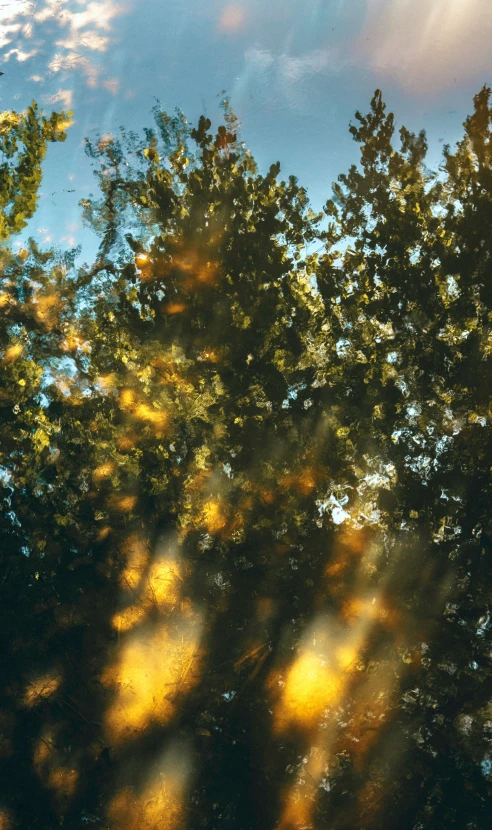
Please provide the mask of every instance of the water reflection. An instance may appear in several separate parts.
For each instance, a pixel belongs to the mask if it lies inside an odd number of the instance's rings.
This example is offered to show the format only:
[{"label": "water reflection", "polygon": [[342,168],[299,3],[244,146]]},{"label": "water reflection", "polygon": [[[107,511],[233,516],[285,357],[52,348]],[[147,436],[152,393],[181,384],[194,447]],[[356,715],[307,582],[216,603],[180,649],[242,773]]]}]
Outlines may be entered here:
[{"label": "water reflection", "polygon": [[[0,337],[1,654],[0,762],[3,778],[0,827],[223,828],[415,830],[490,827],[491,764],[490,497],[490,340],[491,90],[479,92],[461,144],[445,151],[439,178],[426,167],[426,137],[401,130],[399,137],[379,91],[350,128],[360,150],[360,165],[339,178],[321,214],[315,213],[302,186],[276,163],[262,172],[239,136],[239,123],[226,99],[218,128],[204,115],[193,124],[155,108],[155,126],[140,136],[106,123],[85,145],[99,191],[82,193],[81,213],[101,244],[89,265],[77,266],[77,250],[46,251],[35,242],[14,239],[37,213],[43,156],[78,126],[66,112],[46,117],[34,106],[21,115],[9,109],[2,117]],[[111,3],[48,2],[9,9],[5,61],[43,64],[31,83],[63,82],[44,102],[70,107],[76,100],[69,72],[79,71],[86,87],[118,98],[120,80],[102,67],[124,8]],[[260,75],[270,71],[289,89],[334,67],[338,54],[319,45],[308,53],[271,52],[259,45],[245,55]],[[260,7],[221,3],[208,13],[216,37],[233,41],[261,19]],[[396,22],[405,21],[408,9],[400,4],[385,36],[378,35],[380,58],[393,69]],[[446,59],[425,57],[434,33],[432,13],[420,42],[419,64],[445,71]],[[461,8],[441,32],[448,52],[465,13]],[[42,33],[54,26],[60,54],[45,55]]]}]

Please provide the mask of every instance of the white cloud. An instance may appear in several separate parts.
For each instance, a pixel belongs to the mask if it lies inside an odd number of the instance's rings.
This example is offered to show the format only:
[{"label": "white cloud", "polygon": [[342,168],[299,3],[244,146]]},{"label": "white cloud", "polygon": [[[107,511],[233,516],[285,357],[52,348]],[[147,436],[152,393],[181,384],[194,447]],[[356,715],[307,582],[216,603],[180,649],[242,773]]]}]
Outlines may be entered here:
[{"label": "white cloud", "polygon": [[246,66],[255,71],[263,71],[270,67],[275,61],[274,56],[267,50],[261,50],[255,47],[246,50],[245,59]]},{"label": "white cloud", "polygon": [[269,50],[256,47],[246,49],[242,73],[236,80],[234,95],[239,96],[251,92],[274,108],[295,111],[309,111],[312,105],[312,98],[307,94],[306,82],[318,76],[338,74],[347,64],[349,59],[345,48],[340,44],[335,47],[331,45],[323,49],[318,49],[298,55],[292,55],[285,51],[276,54]]},{"label": "white cloud", "polygon": [[102,36],[93,31],[83,33],[79,38],[68,38],[64,40],[56,41],[56,45],[69,50],[73,50],[82,47],[87,48],[93,51],[106,51],[110,43],[110,38],[108,37]]},{"label": "white cloud", "polygon": [[[113,39],[112,31],[115,19],[126,11],[125,6],[117,0],[93,0],[87,3],[83,0],[40,0],[33,2],[26,0],[6,0],[0,7],[0,48],[5,48],[11,44],[15,44],[3,57],[4,61],[14,57],[17,61],[26,61],[43,51],[43,47],[49,47],[54,43],[60,52],[52,56],[48,65],[52,77],[55,73],[81,70],[85,75],[88,86],[97,86],[100,70],[87,56],[92,52],[105,52]],[[25,41],[36,38],[37,50],[27,49]],[[59,27],[60,38],[53,38],[53,23]],[[47,23],[51,26],[44,37],[44,30]],[[39,81],[43,77],[39,74],[32,77]],[[115,88],[112,83],[111,91]]]},{"label": "white cloud", "polygon": [[333,60],[333,54],[327,49],[325,50],[316,50],[299,57],[293,57],[286,55],[279,56],[278,61],[279,72],[283,79],[289,82],[296,83],[310,75],[321,73],[325,69],[333,69],[336,64]]},{"label": "white cloud", "polygon": [[72,90],[66,89],[59,89],[57,92],[49,96],[44,96],[45,101],[50,104],[55,104],[60,102],[65,109],[70,109],[72,105],[73,95]]},{"label": "white cloud", "polygon": [[330,72],[339,71],[348,62],[343,57],[341,48],[332,48],[318,49],[299,56],[292,56],[286,53],[275,55],[269,51],[254,47],[246,50],[245,55],[245,73],[249,75],[265,73],[269,70],[273,72],[280,81],[291,83],[298,83],[309,76],[321,73],[326,70]]},{"label": "white cloud", "polygon": [[18,48],[13,48],[6,53],[3,57],[3,62],[8,62],[11,56],[15,56],[16,60],[19,62],[24,62],[32,57],[36,55],[38,50],[34,49],[29,52],[25,52]]}]

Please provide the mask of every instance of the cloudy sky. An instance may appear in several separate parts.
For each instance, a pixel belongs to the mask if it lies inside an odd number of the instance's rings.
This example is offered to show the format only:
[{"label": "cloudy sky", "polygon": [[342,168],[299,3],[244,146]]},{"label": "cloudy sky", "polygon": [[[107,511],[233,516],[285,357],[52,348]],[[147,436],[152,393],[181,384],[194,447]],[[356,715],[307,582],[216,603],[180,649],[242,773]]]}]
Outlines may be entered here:
[{"label": "cloudy sky", "polygon": [[49,147],[39,210],[29,230],[43,240],[66,244],[89,238],[81,230],[78,203],[94,186],[83,148],[83,136],[114,131],[121,125],[136,129],[151,124],[151,109],[157,97],[169,112],[179,106],[192,121],[203,112],[215,119],[221,91],[226,90],[241,121],[243,137],[263,167],[280,159],[284,174],[294,173],[307,187],[316,208],[329,196],[331,182],[356,158],[356,149],[347,128],[356,109],[366,110],[375,87],[380,87],[398,122],[416,130],[426,128],[431,146],[430,161],[437,164],[443,143],[452,143],[461,135],[463,119],[470,110],[474,93],[485,83],[492,83],[492,2],[486,0],[268,0],[229,3],[220,0],[5,0],[0,5],[0,85],[1,109],[23,109],[34,97],[46,108],[72,108],[75,122],[65,145]]}]

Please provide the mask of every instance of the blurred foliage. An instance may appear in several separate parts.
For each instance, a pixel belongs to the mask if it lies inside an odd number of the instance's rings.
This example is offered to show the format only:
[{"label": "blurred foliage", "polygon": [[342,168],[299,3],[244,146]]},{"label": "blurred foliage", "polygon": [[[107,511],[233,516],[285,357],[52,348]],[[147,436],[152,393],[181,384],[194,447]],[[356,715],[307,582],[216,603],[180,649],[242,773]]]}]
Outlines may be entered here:
[{"label": "blurred foliage", "polygon": [[[207,827],[480,828],[490,827],[492,650],[489,630],[491,594],[490,431],[492,160],[490,89],[481,90],[456,150],[446,147],[439,172],[426,168],[426,136],[396,130],[379,91],[349,130],[361,149],[360,164],[339,177],[322,213],[316,214],[294,176],[282,180],[278,162],[263,175],[239,137],[237,119],[225,101],[224,122],[215,135],[205,117],[195,126],[155,109],[156,129],[88,142],[100,194],[81,203],[85,219],[101,236],[99,255],[92,267],[74,267],[75,252],[42,252],[33,241],[16,253],[4,243],[1,270],[0,463],[3,509],[1,537],[5,774],[10,776],[8,807],[25,828],[98,824],[108,808],[113,827],[168,827],[128,759],[154,760],[158,745],[195,736],[195,784],[186,819],[177,808],[173,826]],[[178,690],[158,713],[145,682],[138,687],[146,703],[124,731],[122,680],[107,682],[107,664],[122,636],[148,620],[182,627],[196,606],[202,615],[201,674],[191,681],[196,635],[177,673],[152,667],[156,696],[175,681]],[[46,140],[63,139],[63,115],[44,120],[33,105],[26,116],[3,116],[2,237],[19,230],[34,210]],[[338,674],[302,645],[312,619],[337,620],[341,634],[319,647],[338,654]],[[153,550],[171,537],[181,564],[148,564]],[[117,787],[135,787],[154,811],[133,814]],[[169,652],[177,648],[179,627],[158,636]],[[328,717],[329,753],[314,727]],[[321,764],[301,766],[315,748]],[[133,645],[118,663],[136,659]],[[227,710],[231,686],[238,700]],[[332,737],[336,720],[344,735]]]},{"label": "blurred foliage", "polygon": [[41,181],[42,165],[46,152],[47,142],[65,141],[66,131],[70,124],[71,113],[52,113],[48,119],[38,110],[36,103],[32,102],[25,112],[20,114],[7,111],[0,113],[0,150],[2,157],[0,168],[0,239],[5,239],[23,229],[36,210],[39,186]]}]

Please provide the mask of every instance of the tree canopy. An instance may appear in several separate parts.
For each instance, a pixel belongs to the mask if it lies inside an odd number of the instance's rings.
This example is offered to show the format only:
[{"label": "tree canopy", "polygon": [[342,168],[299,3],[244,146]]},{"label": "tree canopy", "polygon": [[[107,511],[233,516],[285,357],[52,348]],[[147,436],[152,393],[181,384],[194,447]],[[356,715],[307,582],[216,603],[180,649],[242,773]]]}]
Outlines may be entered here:
[{"label": "tree canopy", "polygon": [[360,147],[360,162],[338,178],[321,214],[314,212],[296,177],[282,178],[278,161],[262,174],[239,135],[239,124],[227,101],[216,133],[204,116],[195,127],[155,108],[155,128],[87,142],[99,192],[81,204],[85,220],[101,237],[94,264],[76,267],[76,251],[42,251],[33,240],[16,252],[8,239],[34,212],[47,140],[63,139],[66,115],[4,114],[0,134],[5,159],[1,173],[0,399],[2,690],[0,758],[6,783],[0,795],[0,826],[4,827],[215,828],[484,828],[490,827],[492,648],[490,633],[492,526],[490,515],[492,159],[490,88],[481,89],[457,148],[446,147],[439,171],[427,169],[427,137],[396,129],[378,90],[366,116],[357,112],[350,132]]}]

